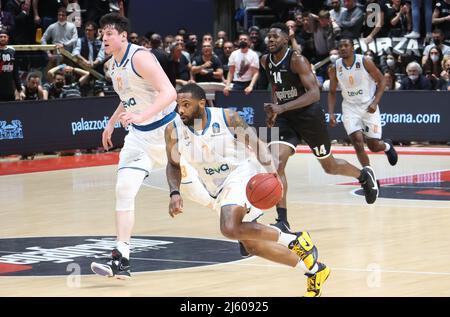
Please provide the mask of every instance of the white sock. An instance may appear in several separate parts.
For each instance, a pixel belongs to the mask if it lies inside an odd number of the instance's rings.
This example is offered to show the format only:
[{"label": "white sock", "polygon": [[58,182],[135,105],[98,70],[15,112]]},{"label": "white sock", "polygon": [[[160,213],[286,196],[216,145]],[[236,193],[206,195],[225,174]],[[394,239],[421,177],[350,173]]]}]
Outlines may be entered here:
[{"label": "white sock", "polygon": [[391,148],[390,144],[385,142],[386,143],[384,143],[386,148],[385,149],[384,151],[386,152],[390,150]]},{"label": "white sock", "polygon": [[130,259],[130,247],[129,242],[117,241],[117,249],[121,252],[122,256],[126,258],[126,259]]},{"label": "white sock", "polygon": [[305,273],[310,274],[314,274],[318,271],[318,267],[319,268],[317,263],[316,262],[311,270],[307,269],[307,268],[302,260],[299,259],[299,260],[295,268],[298,268],[305,272]]},{"label": "white sock", "polygon": [[272,226],[271,227],[275,229],[279,232],[279,237],[277,242],[284,246],[288,247],[291,242],[296,239],[297,239],[297,236],[293,234],[290,234],[282,232],[279,228]]}]

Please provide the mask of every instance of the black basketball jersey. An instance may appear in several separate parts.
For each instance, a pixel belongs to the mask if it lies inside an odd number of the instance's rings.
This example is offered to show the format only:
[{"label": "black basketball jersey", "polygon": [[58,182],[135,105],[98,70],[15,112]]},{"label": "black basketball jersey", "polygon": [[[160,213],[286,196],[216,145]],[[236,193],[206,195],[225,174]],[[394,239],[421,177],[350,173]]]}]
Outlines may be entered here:
[{"label": "black basketball jersey", "polygon": [[267,71],[269,79],[272,85],[272,91],[276,98],[278,104],[283,104],[298,98],[300,96],[306,92],[299,78],[298,74],[293,72],[290,67],[292,56],[294,52],[292,49],[288,48],[284,57],[278,63],[274,63],[274,58],[272,54],[269,54],[267,61]]}]

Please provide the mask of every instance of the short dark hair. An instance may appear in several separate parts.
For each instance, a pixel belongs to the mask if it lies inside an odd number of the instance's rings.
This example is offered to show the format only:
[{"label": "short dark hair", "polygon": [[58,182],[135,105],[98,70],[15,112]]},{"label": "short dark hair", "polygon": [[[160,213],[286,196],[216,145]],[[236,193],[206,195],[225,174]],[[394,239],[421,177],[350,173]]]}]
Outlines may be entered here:
[{"label": "short dark hair", "polygon": [[114,27],[119,33],[125,32],[130,33],[130,25],[129,20],[125,17],[124,17],[117,13],[111,13],[104,15],[100,20],[100,25],[102,29],[107,26],[110,25]]},{"label": "short dark hair", "polygon": [[353,38],[347,36],[343,36],[345,37],[341,37],[339,40],[339,43],[345,41],[349,41],[352,45],[353,43]]},{"label": "short dark hair", "polygon": [[445,36],[444,32],[442,32],[444,31],[438,28],[435,28],[432,32],[432,33],[442,35],[440,36]]},{"label": "short dark hair", "polygon": [[93,21],[88,21],[84,24],[84,28],[88,28],[86,27],[90,26],[96,30],[97,32],[98,27],[97,23],[96,23]]},{"label": "short dark hair", "polygon": [[55,79],[57,75],[63,76],[64,78],[65,75],[63,70],[58,70],[54,73],[54,77]]},{"label": "short dark hair", "polygon": [[32,78],[39,78],[40,81],[41,77],[39,73],[37,72],[32,72],[27,75],[27,79],[25,80],[29,81]]},{"label": "short dark hair", "polygon": [[196,99],[201,100],[203,99],[206,100],[206,95],[204,90],[198,85],[194,83],[190,83],[186,85],[181,87],[178,91],[177,93],[179,94],[184,93],[191,93],[192,97]]},{"label": "short dark hair", "polygon": [[9,36],[8,30],[5,28],[0,28],[0,34],[7,34],[5,35]]},{"label": "short dark hair", "polygon": [[275,28],[279,29],[284,33],[287,35],[289,35],[289,30],[287,26],[283,23],[279,22],[275,23],[273,23],[270,27],[270,29]]},{"label": "short dark hair", "polygon": [[58,8],[57,13],[58,14],[62,12],[63,13],[66,15],[67,15],[67,8],[64,6],[62,6]]}]

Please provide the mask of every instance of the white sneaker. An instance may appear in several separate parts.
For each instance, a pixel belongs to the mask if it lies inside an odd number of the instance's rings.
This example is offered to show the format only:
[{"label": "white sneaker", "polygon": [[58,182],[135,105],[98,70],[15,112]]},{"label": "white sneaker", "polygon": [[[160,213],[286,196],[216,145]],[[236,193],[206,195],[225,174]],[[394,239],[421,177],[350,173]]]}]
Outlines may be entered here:
[{"label": "white sneaker", "polygon": [[411,32],[406,35],[405,34],[405,38],[414,39],[420,38],[420,33],[413,31]]}]

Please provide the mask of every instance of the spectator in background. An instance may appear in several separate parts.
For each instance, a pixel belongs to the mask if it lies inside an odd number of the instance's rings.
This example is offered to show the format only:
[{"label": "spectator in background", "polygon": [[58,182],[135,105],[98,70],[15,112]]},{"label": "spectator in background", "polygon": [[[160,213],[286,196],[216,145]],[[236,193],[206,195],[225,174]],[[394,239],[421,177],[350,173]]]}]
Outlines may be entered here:
[{"label": "spectator in background", "polygon": [[[72,23],[67,21],[66,7],[60,7],[57,12],[58,22],[52,24],[48,27],[43,36],[41,42],[42,45],[51,44],[55,44],[57,48],[63,48],[72,53],[78,39],[77,31],[76,26]],[[53,54],[49,50],[48,54],[49,60],[54,63],[56,60],[57,56]]]},{"label": "spectator in background", "polygon": [[9,39],[9,36],[6,30],[0,30],[0,58],[1,56],[0,65],[0,101],[12,101],[21,99],[21,95],[22,87],[19,76],[18,72],[18,68],[15,59],[15,51],[12,47],[7,47]]},{"label": "spectator in background", "polygon": [[176,87],[176,73],[170,62],[169,58],[169,54],[166,53],[162,48],[162,39],[160,34],[154,33],[151,37],[149,44],[150,44],[151,51],[155,56],[164,71],[169,79],[173,86]]},{"label": "spectator in background", "polygon": [[440,90],[446,91],[450,91],[450,56],[447,56],[443,58],[442,63],[442,69],[443,69],[440,76],[440,86],[437,88]]},{"label": "spectator in background", "polygon": [[450,38],[450,0],[441,0],[436,2],[434,10],[432,17],[432,23],[443,31],[446,38]]},{"label": "spectator in background", "polygon": [[[179,34],[177,34],[174,38],[174,43],[177,44],[182,44],[183,49],[182,53],[191,63],[190,55],[185,49],[185,43],[184,36]],[[211,37],[211,41],[212,43],[212,39]]]},{"label": "spectator in background", "polygon": [[330,12],[330,17],[334,31],[340,33],[341,29],[340,28],[341,23],[342,15],[347,9],[343,7],[342,8],[341,1],[339,0],[331,0],[331,5],[332,9],[328,12]]},{"label": "spectator in background", "polygon": [[433,90],[439,88],[439,82],[442,71],[442,61],[443,59],[442,52],[439,48],[435,46],[435,47],[431,48],[426,62],[423,66],[423,71],[427,78],[431,82]]},{"label": "spectator in background", "polygon": [[35,44],[35,31],[33,25],[33,18],[31,8],[31,0],[26,0],[22,1],[18,0],[9,0],[6,5],[6,11],[9,11],[13,15],[14,19],[14,24],[15,26],[10,34],[10,40],[11,44]]},{"label": "spectator in background", "polygon": [[94,37],[96,36],[98,27],[96,23],[91,21],[87,21],[85,25],[85,35],[77,40],[75,47],[72,53],[75,56],[79,57],[84,64],[89,67],[95,68],[99,71],[102,71],[101,65],[105,59],[105,54],[102,42]]},{"label": "spectator in background", "polygon": [[[81,97],[81,86],[87,83],[89,79],[89,72],[83,70],[79,68],[76,68],[62,64],[55,67],[48,71],[49,77],[55,78],[53,84],[48,84],[44,85],[44,89],[48,92],[48,99],[69,98]],[[77,81],[77,75],[79,78]]]},{"label": "spectator in background", "polygon": [[144,36],[140,37],[138,39],[137,45],[140,46],[145,47],[143,48],[150,49],[151,47],[150,40]]},{"label": "spectator in background", "polygon": [[404,36],[407,38],[413,38],[415,39],[420,38],[421,24],[421,12],[425,10],[425,17],[426,37],[427,39],[431,38],[432,26],[432,0],[412,0],[412,25],[413,31]]},{"label": "spectator in background", "polygon": [[98,97],[109,96],[117,96],[116,92],[115,92],[110,74],[108,70],[108,64],[109,62],[113,62],[111,58],[108,61],[104,63],[103,68],[104,73],[105,75],[104,79],[100,79],[95,81],[93,90],[94,92],[94,96],[100,96]]},{"label": "spectator in background", "polygon": [[139,37],[137,33],[135,32],[131,32],[129,36],[129,40],[132,44],[136,44],[137,46],[139,38]]},{"label": "spectator in background", "polygon": [[23,95],[21,99],[24,100],[46,100],[44,97],[44,91],[42,86],[41,85],[41,77],[39,73],[33,72],[28,74],[25,86],[21,93]]},{"label": "spectator in background", "polygon": [[395,74],[392,70],[388,69],[387,69],[383,72],[385,79],[386,77],[386,83],[385,90],[399,90],[401,86],[399,82],[398,83],[397,78]]},{"label": "spectator in background", "polygon": [[69,4],[67,0],[62,1],[60,0],[32,0],[33,10],[33,16],[35,25],[41,27],[45,30],[53,23],[57,22],[57,12],[60,7],[65,7]]},{"label": "spectator in background", "polygon": [[249,94],[253,91],[254,87],[258,80],[260,63],[258,55],[250,48],[250,39],[248,34],[241,34],[239,37],[239,50],[233,51],[229,58],[229,72],[226,81],[226,86],[223,91],[226,96],[228,96],[231,89],[231,82],[233,82],[233,90],[241,91],[245,91],[245,94]]},{"label": "spectator in background", "polygon": [[176,83],[176,87],[178,88],[185,85],[190,82],[191,74],[190,76],[191,69],[191,65],[187,58],[182,54],[183,47],[181,43],[177,44],[173,44],[170,50],[169,60],[175,73]]},{"label": "spectator in background", "polygon": [[224,42],[228,40],[227,33],[223,30],[219,30],[217,33],[217,39],[222,39]]},{"label": "spectator in background", "polygon": [[170,53],[170,49],[174,41],[174,37],[171,35],[166,35],[164,39],[163,48],[168,54]]},{"label": "spectator in background", "polygon": [[362,10],[356,5],[355,0],[344,0],[344,6],[347,10],[342,13],[341,18],[340,24],[341,32],[342,37],[349,38],[360,38],[364,19],[364,14]]},{"label": "spectator in background", "polygon": [[234,50],[234,44],[230,41],[225,41],[223,47],[224,53],[221,59],[221,61],[223,68],[223,72],[224,82],[226,82],[225,78],[226,79],[227,78],[229,69],[229,65],[228,65],[231,54]]},{"label": "spectator in background", "polygon": [[450,46],[448,46],[444,44],[445,38],[443,31],[439,29],[435,29],[432,33],[432,43],[426,46],[423,52],[422,63],[423,66],[426,62],[429,54],[430,49],[436,46],[437,47],[441,50],[443,55],[446,56],[446,55],[450,55]]},{"label": "spectator in background", "polygon": [[407,34],[411,30],[412,26],[412,20],[411,16],[410,7],[408,3],[402,4],[401,0],[391,0],[391,4],[387,6],[387,16],[386,21],[388,29],[389,29],[388,36],[393,37],[401,37]]},{"label": "spectator in background", "polygon": [[255,26],[253,26],[249,28],[249,33],[250,41],[251,43],[250,48],[257,53],[259,57],[267,51],[267,48],[262,37],[261,38],[261,33],[259,27]]},{"label": "spectator in background", "polygon": [[[329,12],[325,10],[321,10],[318,16],[311,14],[313,31],[314,44],[315,52],[315,59],[309,62],[314,63],[324,59],[324,58],[328,57],[330,50],[337,46],[336,37],[337,34],[334,31],[331,21]],[[326,70],[323,71],[326,73]]]},{"label": "spectator in background", "polygon": [[188,41],[193,42],[195,45],[196,47],[198,44],[198,39],[196,34],[191,33],[189,34],[188,35]]},{"label": "spectator in background", "polygon": [[[300,34],[299,28],[297,23],[293,20],[289,20],[285,22],[285,23],[289,30],[289,36],[290,46],[299,53],[301,54],[303,49],[304,43],[304,41]],[[302,23],[300,27],[301,29],[302,27]]]},{"label": "spectator in background", "polygon": [[191,75],[191,80],[192,80],[198,83],[201,82],[222,82],[223,72],[222,65],[218,57],[213,54],[212,42],[207,41],[202,44],[202,55],[194,58],[192,62]]},{"label": "spectator in background", "polygon": [[7,31],[9,35],[13,33],[14,25],[14,18],[11,12],[5,11],[3,10],[1,0],[0,3],[0,29],[3,29]]},{"label": "spectator in background", "polygon": [[385,55],[387,56],[381,58],[380,65],[380,67],[384,73],[386,71],[391,71],[394,73],[401,73],[402,71],[398,63],[398,56],[397,58],[394,54],[390,53],[390,54]]},{"label": "spectator in background", "polygon": [[59,69],[52,73],[53,82],[44,84],[44,98],[45,100],[52,99],[57,99],[61,98],[62,89],[63,89],[65,83],[64,78],[64,73],[62,69]]},{"label": "spectator in background", "polygon": [[287,21],[286,24],[290,31],[289,37],[291,42],[292,48],[296,50],[304,56],[310,61],[315,57],[316,53],[314,45],[314,32],[312,18],[309,11],[306,11],[301,14],[302,16],[302,20],[300,29],[297,28],[299,24],[295,21],[296,30],[291,20]]},{"label": "spectator in background", "polygon": [[432,88],[431,82],[422,74],[422,69],[420,65],[416,62],[411,62],[406,66],[406,71],[408,76],[403,78],[401,84],[400,90],[431,90]]}]

